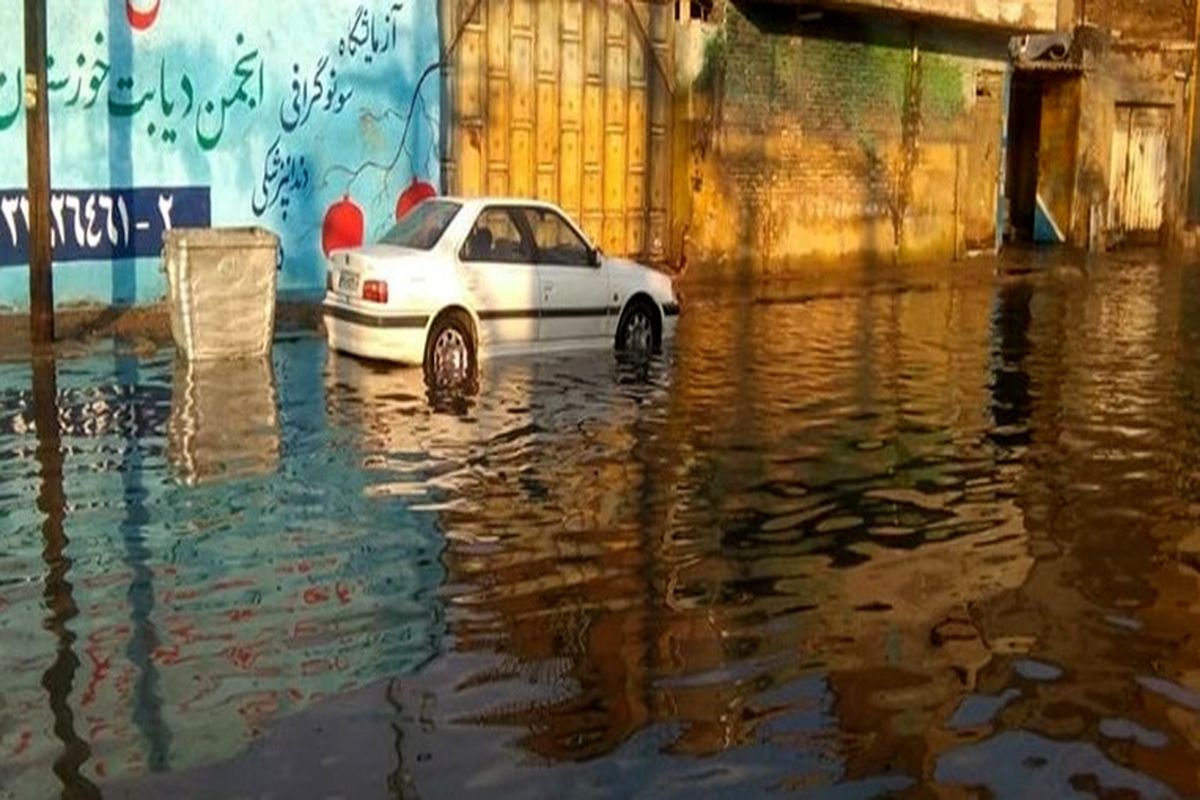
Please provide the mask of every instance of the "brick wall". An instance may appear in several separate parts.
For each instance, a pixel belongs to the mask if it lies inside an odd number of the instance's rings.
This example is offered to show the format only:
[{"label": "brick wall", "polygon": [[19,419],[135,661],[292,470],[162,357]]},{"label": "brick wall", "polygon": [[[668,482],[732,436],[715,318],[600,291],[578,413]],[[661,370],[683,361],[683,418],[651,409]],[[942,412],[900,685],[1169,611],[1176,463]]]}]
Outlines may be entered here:
[{"label": "brick wall", "polygon": [[755,262],[774,267],[858,258],[890,260],[952,257],[961,249],[964,207],[983,217],[973,227],[994,227],[995,204],[963,203],[970,164],[980,146],[997,145],[1002,131],[993,119],[994,141],[975,132],[976,86],[980,70],[1003,70],[1003,42],[921,28],[894,19],[827,15],[815,23],[796,23],[794,10],[732,5],[724,6],[723,80],[716,82],[693,145],[691,248],[694,262]]}]

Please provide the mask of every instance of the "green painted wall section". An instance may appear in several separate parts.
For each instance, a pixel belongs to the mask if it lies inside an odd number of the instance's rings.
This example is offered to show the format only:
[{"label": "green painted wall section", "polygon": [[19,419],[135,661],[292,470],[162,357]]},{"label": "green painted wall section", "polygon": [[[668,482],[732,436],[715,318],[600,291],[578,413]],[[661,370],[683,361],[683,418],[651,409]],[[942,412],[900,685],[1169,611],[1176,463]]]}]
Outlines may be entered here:
[{"label": "green painted wall section", "polygon": [[955,60],[949,57],[937,54],[923,53],[920,59],[921,81],[921,105],[922,117],[928,120],[949,121],[954,119],[965,112],[964,85],[964,70]]},{"label": "green painted wall section", "polygon": [[716,39],[698,85],[707,89],[721,69],[733,62],[724,76],[727,95],[752,103],[765,93],[766,106],[771,112],[795,112],[801,125],[808,119],[814,129],[828,130],[835,121],[852,133],[899,131],[902,118],[915,110],[907,108],[911,80],[920,88],[918,109],[921,119],[931,122],[951,121],[965,112],[964,80],[967,74],[959,59],[922,49],[918,40],[917,75],[913,75],[913,54],[909,32],[905,27],[857,26],[848,32],[842,27],[826,31],[819,28],[764,34],[755,23],[733,9],[727,23],[727,40]]}]

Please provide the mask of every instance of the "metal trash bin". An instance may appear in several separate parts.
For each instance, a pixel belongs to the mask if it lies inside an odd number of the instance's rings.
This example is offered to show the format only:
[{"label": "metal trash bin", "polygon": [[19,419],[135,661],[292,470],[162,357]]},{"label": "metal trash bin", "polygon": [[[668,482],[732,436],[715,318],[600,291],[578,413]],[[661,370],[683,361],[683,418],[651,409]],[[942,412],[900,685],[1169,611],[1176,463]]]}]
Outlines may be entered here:
[{"label": "metal trash bin", "polygon": [[258,357],[270,352],[274,331],[279,237],[260,227],[241,228],[180,228],[167,231],[164,236],[163,262],[167,275],[172,334],[179,352],[188,360]]}]

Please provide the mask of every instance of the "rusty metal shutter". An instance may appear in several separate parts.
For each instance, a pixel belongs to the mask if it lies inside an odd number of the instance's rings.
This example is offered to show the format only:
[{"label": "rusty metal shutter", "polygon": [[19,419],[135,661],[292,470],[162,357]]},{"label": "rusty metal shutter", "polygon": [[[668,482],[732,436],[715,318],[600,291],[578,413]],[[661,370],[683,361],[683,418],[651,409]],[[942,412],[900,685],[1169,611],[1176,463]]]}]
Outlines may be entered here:
[{"label": "rusty metal shutter", "polygon": [[485,194],[532,197],[558,203],[610,254],[657,255],[667,246],[671,159],[669,129],[671,115],[672,5],[628,0],[442,0],[443,15],[452,30],[463,26],[461,45],[449,64],[443,114],[451,116],[444,140],[443,169],[448,192],[472,196]]},{"label": "rusty metal shutter", "polygon": [[1144,238],[1156,236],[1162,227],[1167,175],[1167,146],[1170,117],[1168,109],[1154,107],[1118,106],[1113,141],[1110,189],[1110,229],[1115,239],[1130,236]]}]

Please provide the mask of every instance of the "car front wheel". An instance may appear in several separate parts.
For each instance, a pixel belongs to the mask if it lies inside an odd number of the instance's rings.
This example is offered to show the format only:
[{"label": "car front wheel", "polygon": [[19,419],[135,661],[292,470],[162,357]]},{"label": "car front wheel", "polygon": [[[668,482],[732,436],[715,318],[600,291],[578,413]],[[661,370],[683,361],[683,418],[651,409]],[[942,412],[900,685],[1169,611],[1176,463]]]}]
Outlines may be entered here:
[{"label": "car front wheel", "polygon": [[626,310],[618,326],[616,341],[617,350],[625,352],[650,354],[656,351],[658,342],[657,317],[655,310],[647,300],[635,300]]}]

